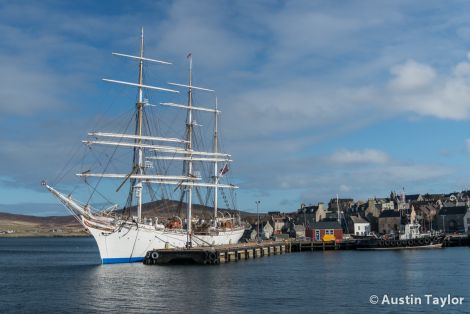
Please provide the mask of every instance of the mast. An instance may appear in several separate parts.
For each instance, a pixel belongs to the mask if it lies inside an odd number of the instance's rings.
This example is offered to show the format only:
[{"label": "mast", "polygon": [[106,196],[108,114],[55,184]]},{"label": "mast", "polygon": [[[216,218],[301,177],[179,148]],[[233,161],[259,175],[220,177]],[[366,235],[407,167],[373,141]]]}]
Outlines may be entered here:
[{"label": "mast", "polygon": [[[192,112],[192,55],[190,52],[187,57],[189,60],[189,69],[188,100],[188,111],[186,129],[187,127],[187,150],[190,152],[192,149],[192,135],[193,131]],[[189,248],[192,247],[192,187],[191,185],[187,187],[188,192],[187,213],[187,242],[186,246]],[[190,158],[187,162],[188,167],[187,170],[187,176],[190,177],[192,176],[192,167],[193,165],[191,160],[192,154],[190,153],[186,156]]]},{"label": "mast", "polygon": [[[143,83],[143,56],[144,42],[144,38],[143,27],[141,30],[140,58],[139,63],[139,77],[138,98],[138,102],[136,103],[137,111],[137,120],[136,135],[140,137],[137,140],[138,144],[141,145],[142,143],[142,131],[143,109],[143,91],[142,87]],[[142,222],[141,221],[142,201],[142,179],[137,179],[136,183],[134,187],[137,199],[137,209],[138,223]],[[137,162],[138,174],[143,175],[143,147],[139,146],[137,149],[138,151],[138,160]]]},{"label": "mast", "polygon": [[[83,177],[94,177],[120,179],[124,179],[117,191],[121,188],[126,181],[130,178],[130,186],[127,200],[126,207],[132,207],[134,195],[135,196],[137,205],[137,223],[140,223],[142,219],[142,196],[143,182],[150,183],[154,183],[153,180],[183,180],[193,181],[194,177],[185,177],[179,176],[178,179],[174,176],[157,175],[153,176],[145,175],[144,158],[144,149],[167,152],[185,153],[185,150],[180,147],[161,145],[156,145],[152,143],[144,143],[148,141],[154,141],[176,143],[180,144],[186,142],[180,139],[151,136],[143,136],[143,109],[145,105],[143,99],[143,89],[176,93],[180,91],[161,87],[143,84],[143,61],[169,65],[169,62],[144,57],[144,33],[142,27],[141,32],[140,54],[137,56],[126,54],[113,52],[112,54],[116,56],[128,58],[139,61],[139,68],[138,83],[108,79],[101,79],[106,82],[127,86],[132,88],[137,87],[138,93],[138,98],[136,103],[135,124],[135,129],[134,134],[126,134],[103,132],[92,132],[87,135],[95,137],[93,138],[104,137],[116,138],[120,141],[92,140],[81,141],[87,146],[96,145],[109,145],[117,147],[129,147],[133,149],[133,159],[131,172],[127,174],[93,173],[84,172],[76,175]],[[129,139],[133,140],[132,142],[122,141],[122,139]],[[206,155],[205,151],[198,153],[201,155]],[[197,154],[197,151],[191,154]]]},{"label": "mast", "polygon": [[337,211],[338,216],[337,219],[338,223],[341,224],[340,212],[339,201],[339,197],[337,193],[336,195]]},{"label": "mast", "polygon": [[[215,184],[214,191],[214,228],[218,227],[217,226],[217,222],[218,200],[218,183],[219,179],[218,174],[218,165],[217,158],[214,162],[214,186]],[[216,98],[214,116],[214,134],[213,153],[218,153],[218,105],[217,96]]]}]

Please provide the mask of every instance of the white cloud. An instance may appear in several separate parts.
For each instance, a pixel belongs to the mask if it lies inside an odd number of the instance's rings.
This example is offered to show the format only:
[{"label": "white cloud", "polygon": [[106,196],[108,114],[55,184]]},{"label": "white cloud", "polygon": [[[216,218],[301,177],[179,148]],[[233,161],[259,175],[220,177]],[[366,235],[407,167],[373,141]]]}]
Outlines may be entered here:
[{"label": "white cloud", "polygon": [[337,152],[330,156],[330,161],[341,164],[367,163],[377,164],[381,164],[385,163],[389,161],[389,156],[384,152],[379,150],[373,149],[365,149],[363,150],[342,150]]},{"label": "white cloud", "polygon": [[[470,63],[462,62],[456,65],[449,75],[442,74],[437,76],[431,66],[422,64],[411,66],[416,75],[406,83],[404,77],[402,83],[396,83],[397,78],[392,79],[390,83],[392,87],[400,84],[404,88],[398,89],[389,94],[390,101],[384,101],[384,104],[389,104],[396,110],[403,112],[413,112],[419,115],[426,116],[431,116],[443,119],[461,120],[470,118]],[[406,63],[400,67],[406,68],[408,63]],[[416,69],[421,67],[421,71]]]},{"label": "white cloud", "polygon": [[339,187],[340,192],[350,192],[351,190],[351,186],[345,184],[341,184]]},{"label": "white cloud", "polygon": [[[297,161],[295,157],[307,155],[328,139],[334,148],[336,137],[380,119],[409,114],[457,120],[470,118],[470,61],[456,62],[458,53],[464,59],[465,43],[450,41],[452,29],[435,31],[440,27],[448,27],[447,20],[457,21],[447,11],[428,17],[429,24],[421,25],[412,12],[414,4],[363,2],[332,6],[310,1],[300,1],[274,4],[259,2],[190,2],[176,1],[163,4],[146,4],[147,12],[133,14],[119,9],[112,14],[79,10],[73,12],[48,4],[19,5],[13,3],[2,7],[0,28],[3,38],[0,49],[2,71],[0,82],[5,88],[0,93],[2,118],[33,113],[38,120],[44,119],[37,113],[48,115],[66,101],[67,107],[83,95],[93,95],[85,84],[96,81],[109,68],[103,56],[112,50],[132,53],[137,50],[138,32],[141,22],[145,28],[147,55],[174,61],[174,66],[156,69],[157,82],[167,78],[167,72],[186,80],[186,52],[193,52],[195,63],[195,77],[198,84],[216,89],[221,100],[223,130],[231,142],[225,142],[228,151],[234,155],[246,189],[303,189],[307,187],[331,196],[338,191],[346,193],[376,193],[378,187],[388,190],[399,182],[412,182],[439,179],[449,173],[449,168],[426,165],[407,165],[391,159],[385,152],[374,149],[336,151],[327,163],[320,157]],[[46,172],[43,165],[59,155],[54,147],[69,141],[52,135],[68,128],[47,123],[55,131],[44,137],[45,128],[20,121],[14,127],[3,130],[5,147],[0,156],[1,163],[20,170],[12,174],[19,184],[35,181]],[[15,134],[15,128],[30,131],[23,135],[21,145],[7,143],[6,134]],[[79,103],[83,111],[96,110],[96,102]],[[73,125],[74,132],[85,134],[84,126],[78,121]],[[120,59],[117,72],[125,76]],[[398,149],[394,156],[399,159],[402,151]]]},{"label": "white cloud", "polygon": [[[320,173],[317,168],[312,174],[312,172],[302,175],[290,176],[287,172],[283,177],[283,182],[289,182],[288,186],[292,189],[299,189],[302,196],[302,201],[310,203],[320,200],[326,201],[331,197],[338,193],[344,197],[353,197],[357,199],[366,199],[370,197],[385,195],[391,190],[404,188],[411,193],[442,192],[442,185],[446,186],[450,189],[455,188],[455,181],[457,177],[453,168],[438,165],[426,164],[408,164],[401,162],[397,162],[393,164],[383,164],[367,167],[351,167],[338,169],[324,164],[322,164],[323,169]],[[338,185],[339,182],[346,182],[342,184]]]},{"label": "white cloud", "polygon": [[456,77],[462,77],[469,76],[470,74],[470,63],[466,62],[461,62],[456,65],[453,72]]},{"label": "white cloud", "polygon": [[408,60],[403,64],[397,65],[391,68],[391,72],[394,76],[394,77],[389,84],[391,88],[397,91],[410,91],[424,87],[428,86],[436,77],[436,73],[434,69],[430,66],[425,64],[418,63],[413,60]]}]

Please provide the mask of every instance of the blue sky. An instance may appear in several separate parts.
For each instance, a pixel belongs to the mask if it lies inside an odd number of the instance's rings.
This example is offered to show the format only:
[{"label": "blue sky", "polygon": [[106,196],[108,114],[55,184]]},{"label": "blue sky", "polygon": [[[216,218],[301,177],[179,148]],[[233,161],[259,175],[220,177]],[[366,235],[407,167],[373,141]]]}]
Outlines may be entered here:
[{"label": "blue sky", "polygon": [[[238,204],[242,210],[255,210],[255,200],[262,200],[261,210],[295,210],[302,203],[325,201],[337,194],[358,199],[388,195],[390,191],[405,188],[407,193],[444,192],[470,188],[470,120],[470,4],[465,1],[132,1],[66,1],[0,1],[0,178],[0,210],[38,215],[61,214],[66,212],[38,185],[43,178],[53,183],[88,132],[100,121],[119,116],[132,109],[135,92],[128,90],[120,92],[100,80],[104,77],[131,79],[135,76],[135,64],[111,57],[111,52],[137,53],[140,26],[146,30],[146,55],[174,62],[173,67],[154,67],[147,77],[153,82],[166,82],[168,77],[185,82],[186,54],[192,51],[195,67],[195,82],[216,89],[222,111],[224,146],[233,156],[232,174],[240,185]],[[57,185],[68,191],[72,187],[68,176]]]}]

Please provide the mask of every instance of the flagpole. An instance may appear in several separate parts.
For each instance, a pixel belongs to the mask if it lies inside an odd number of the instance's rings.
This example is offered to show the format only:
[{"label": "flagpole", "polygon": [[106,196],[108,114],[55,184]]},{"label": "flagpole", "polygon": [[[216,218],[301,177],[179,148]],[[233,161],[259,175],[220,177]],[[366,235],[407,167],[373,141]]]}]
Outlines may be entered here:
[{"label": "flagpole", "polygon": [[[218,186],[219,178],[218,169],[218,165],[217,158],[214,163],[214,182],[215,186],[214,191],[214,228],[217,228],[217,221],[218,201]],[[217,96],[215,100],[214,123],[214,136],[213,151],[215,154],[218,153],[218,105]]]},{"label": "flagpole", "polygon": [[259,207],[260,201],[258,200],[259,201],[255,201],[257,208],[257,240],[258,244],[260,242],[259,231],[260,220],[259,213]]}]

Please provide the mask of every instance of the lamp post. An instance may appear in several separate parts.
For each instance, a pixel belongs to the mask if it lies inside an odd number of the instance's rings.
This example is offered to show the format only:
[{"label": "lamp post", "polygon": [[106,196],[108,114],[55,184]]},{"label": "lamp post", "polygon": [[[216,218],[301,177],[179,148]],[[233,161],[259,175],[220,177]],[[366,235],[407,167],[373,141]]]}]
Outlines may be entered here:
[{"label": "lamp post", "polygon": [[442,215],[443,217],[443,227],[444,235],[446,233],[445,222],[445,216],[447,215]]},{"label": "lamp post", "polygon": [[259,226],[260,222],[259,211],[259,207],[260,201],[258,200],[259,201],[255,201],[257,209],[257,242],[261,241],[260,240],[259,235]]}]

